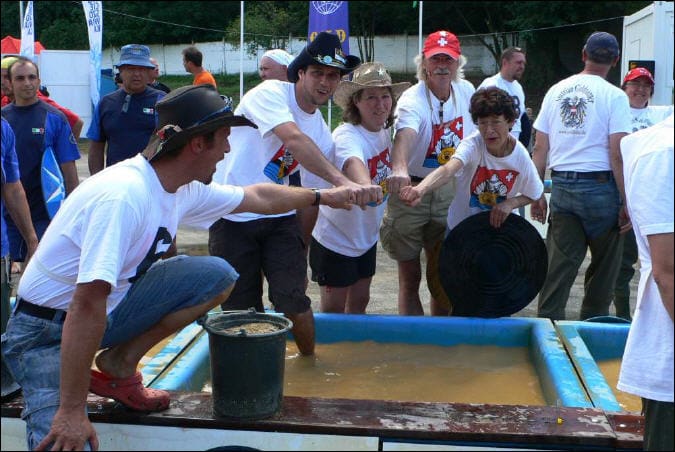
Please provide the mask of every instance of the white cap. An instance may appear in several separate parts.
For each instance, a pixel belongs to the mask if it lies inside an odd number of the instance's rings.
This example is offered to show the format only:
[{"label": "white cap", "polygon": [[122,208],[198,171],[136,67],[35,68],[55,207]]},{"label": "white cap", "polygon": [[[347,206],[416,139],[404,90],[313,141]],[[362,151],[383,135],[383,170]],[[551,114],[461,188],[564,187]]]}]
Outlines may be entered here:
[{"label": "white cap", "polygon": [[274,49],[266,51],[263,55],[263,57],[268,57],[272,59],[276,62],[287,67],[295,57],[282,49]]}]

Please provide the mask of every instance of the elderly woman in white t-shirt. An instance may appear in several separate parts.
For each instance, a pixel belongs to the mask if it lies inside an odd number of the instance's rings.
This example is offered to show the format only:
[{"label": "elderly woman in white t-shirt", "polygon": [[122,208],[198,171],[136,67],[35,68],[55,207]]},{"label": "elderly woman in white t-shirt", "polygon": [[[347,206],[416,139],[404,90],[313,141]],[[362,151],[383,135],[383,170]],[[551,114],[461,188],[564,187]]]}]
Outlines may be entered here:
[{"label": "elderly woman in white t-shirt", "polygon": [[[309,256],[313,280],[319,284],[321,296],[320,306],[322,312],[347,313],[365,313],[370,297],[371,280],[375,272],[377,244],[379,237],[379,229],[385,206],[384,202],[378,205],[370,205],[364,209],[354,208],[350,211],[321,207],[313,230]],[[363,64],[353,72],[352,80],[342,80],[334,95],[335,103],[343,109],[343,123],[333,131],[334,147],[333,163],[353,181],[360,184],[380,184],[387,200],[386,181],[391,172],[390,152],[392,147],[391,132],[396,101],[410,83],[392,83],[391,77],[381,63],[373,62]]]},{"label": "elderly woman in white t-shirt", "polygon": [[[647,68],[637,67],[630,70],[625,76],[621,87],[629,98],[631,117],[632,132],[650,127],[666,119],[673,111],[673,105],[663,106],[648,105],[654,91],[654,78]],[[634,232],[630,230],[625,234],[621,266],[616,280],[613,300],[616,316],[626,319],[631,321],[630,302],[630,282],[635,272],[634,265],[637,261],[638,253]]]},{"label": "elderly woman in white t-shirt", "polygon": [[524,206],[540,198],[543,192],[543,184],[526,148],[509,133],[519,113],[512,97],[502,89],[493,86],[477,90],[472,96],[470,102],[470,116],[479,129],[462,140],[450,161],[427,175],[421,183],[415,186],[408,186],[401,189],[400,197],[406,204],[413,206],[419,203],[425,193],[451,181],[453,177],[457,177],[456,194],[449,208],[447,221],[448,231],[470,216],[483,211],[490,211],[490,224],[497,229],[514,210]]}]

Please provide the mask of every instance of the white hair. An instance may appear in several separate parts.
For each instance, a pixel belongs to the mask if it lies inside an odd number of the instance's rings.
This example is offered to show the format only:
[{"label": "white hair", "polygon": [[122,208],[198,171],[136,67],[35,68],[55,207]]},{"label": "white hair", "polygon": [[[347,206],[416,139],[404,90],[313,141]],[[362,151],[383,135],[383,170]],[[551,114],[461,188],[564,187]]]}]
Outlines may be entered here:
[{"label": "white hair", "polygon": [[[422,52],[413,58],[417,68],[416,74],[416,78],[421,81],[427,81],[427,76],[426,71],[423,65],[424,57]],[[463,69],[467,62],[465,55],[460,55],[459,60],[459,64],[457,72],[454,80],[457,81],[464,78],[464,69]]]}]

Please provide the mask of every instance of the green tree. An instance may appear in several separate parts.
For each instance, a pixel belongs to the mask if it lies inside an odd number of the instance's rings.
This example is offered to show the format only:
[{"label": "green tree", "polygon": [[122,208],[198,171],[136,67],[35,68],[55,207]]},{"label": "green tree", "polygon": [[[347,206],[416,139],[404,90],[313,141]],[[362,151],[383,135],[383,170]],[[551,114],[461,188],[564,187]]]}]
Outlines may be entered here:
[{"label": "green tree", "polygon": [[[258,49],[288,48],[288,43],[292,36],[292,32],[281,34],[280,30],[292,30],[294,21],[288,9],[279,7],[272,2],[259,3],[254,1],[245,3],[244,41],[247,53],[255,55]],[[225,30],[225,41],[237,47],[240,45],[240,37],[241,23],[238,15]]]}]

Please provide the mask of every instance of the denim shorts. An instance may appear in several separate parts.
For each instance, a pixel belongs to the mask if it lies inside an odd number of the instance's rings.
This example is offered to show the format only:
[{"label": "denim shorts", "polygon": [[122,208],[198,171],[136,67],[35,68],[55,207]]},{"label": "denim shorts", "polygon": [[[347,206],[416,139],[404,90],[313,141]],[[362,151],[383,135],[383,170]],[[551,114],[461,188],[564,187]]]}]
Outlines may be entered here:
[{"label": "denim shorts", "polygon": [[[216,257],[179,255],[172,258],[156,262],[147,273],[137,280],[117,307],[108,315],[106,330],[100,348],[107,348],[126,341],[144,332],[169,313],[204,303],[224,291],[236,281],[238,274],[226,261]],[[60,358],[61,340],[63,325],[62,321],[46,320],[16,311],[12,315],[2,341],[2,354],[15,379],[22,388],[25,404],[22,417],[27,423],[28,448],[32,451],[47,434],[59,404]]]}]

